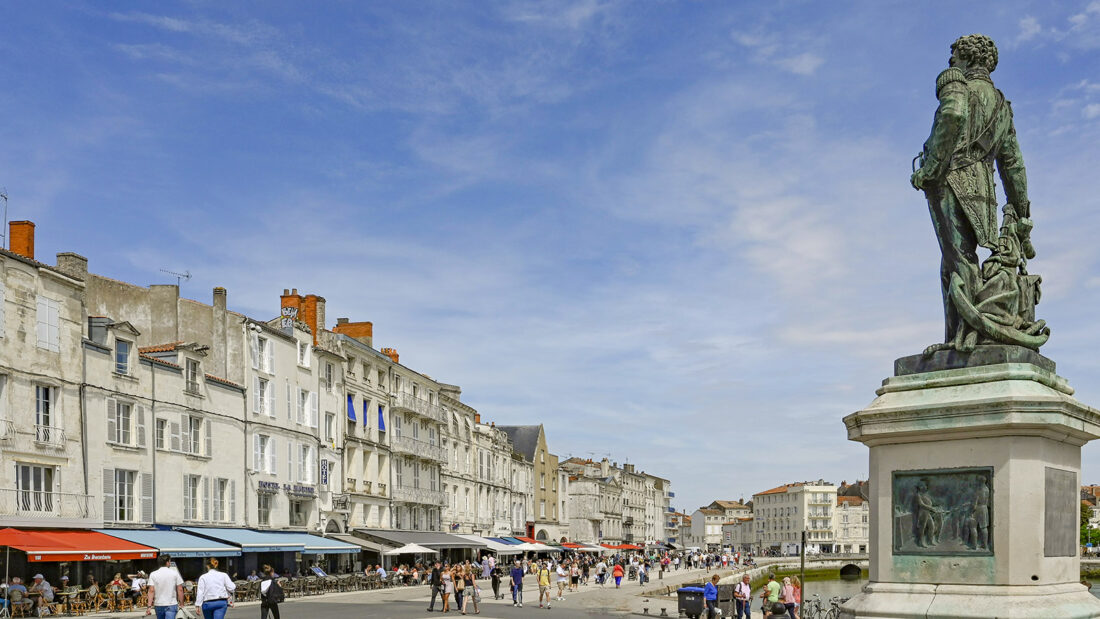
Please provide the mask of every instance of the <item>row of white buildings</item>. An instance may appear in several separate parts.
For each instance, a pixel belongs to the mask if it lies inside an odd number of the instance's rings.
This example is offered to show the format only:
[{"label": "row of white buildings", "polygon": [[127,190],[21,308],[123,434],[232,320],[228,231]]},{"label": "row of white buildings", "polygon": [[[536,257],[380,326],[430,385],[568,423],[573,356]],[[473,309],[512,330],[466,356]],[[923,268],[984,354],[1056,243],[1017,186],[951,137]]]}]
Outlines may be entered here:
[{"label": "row of white buildings", "polygon": [[273,317],[252,318],[227,309],[227,290],[215,287],[210,304],[179,297],[178,285],[137,286],[89,272],[86,257],[62,252],[52,266],[34,259],[34,223],[11,222],[9,250],[0,250],[0,518],[9,526],[100,528],[162,525],[264,528],[340,534],[355,529],[396,529],[588,542],[667,541],[666,518],[671,493],[668,480],[625,473],[610,482],[630,497],[617,517],[624,525],[590,528],[588,476],[561,466],[548,449],[542,425],[500,426],[482,421],[480,414],[461,399],[461,389],[403,365],[396,350],[374,348],[372,323],[339,319],[328,328],[323,297],[284,289]]},{"label": "row of white buildings", "polygon": [[800,552],[804,532],[806,553],[866,553],[869,539],[869,507],[866,483],[833,485],[822,480],[786,484],[754,494],[751,503],[717,500],[691,514],[677,514],[680,527],[682,544],[715,550],[728,548],[744,553],[794,555]]}]

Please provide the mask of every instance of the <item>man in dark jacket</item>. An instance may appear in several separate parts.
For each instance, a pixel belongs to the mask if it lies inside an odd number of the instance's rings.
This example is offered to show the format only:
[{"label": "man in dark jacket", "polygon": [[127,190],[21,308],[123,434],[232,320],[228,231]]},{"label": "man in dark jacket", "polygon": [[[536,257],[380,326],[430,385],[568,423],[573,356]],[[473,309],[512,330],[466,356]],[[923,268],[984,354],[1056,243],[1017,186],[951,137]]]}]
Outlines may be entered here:
[{"label": "man in dark jacket", "polygon": [[522,607],[522,591],[524,574],[524,570],[517,558],[510,573],[512,583],[512,593],[514,602],[514,606]]},{"label": "man in dark jacket", "polygon": [[439,561],[436,561],[430,575],[431,599],[429,607],[426,610],[430,612],[434,611],[434,606],[437,596],[441,596],[442,590],[441,565]]}]

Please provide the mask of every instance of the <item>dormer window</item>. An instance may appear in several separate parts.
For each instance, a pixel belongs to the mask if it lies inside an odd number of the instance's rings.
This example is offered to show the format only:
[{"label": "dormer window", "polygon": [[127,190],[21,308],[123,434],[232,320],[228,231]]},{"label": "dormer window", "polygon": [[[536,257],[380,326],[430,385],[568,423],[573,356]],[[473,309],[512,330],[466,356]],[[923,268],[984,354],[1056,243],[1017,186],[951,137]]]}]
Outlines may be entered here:
[{"label": "dormer window", "polygon": [[297,344],[297,359],[298,365],[306,368],[310,367],[310,343],[298,341]]},{"label": "dormer window", "polygon": [[119,374],[126,375],[130,375],[130,355],[132,348],[132,343],[128,341],[120,339],[116,339],[115,344],[115,372]]},{"label": "dormer window", "polygon": [[188,392],[196,394],[200,392],[200,378],[201,380],[200,364],[198,360],[186,359],[186,384],[185,388]]}]

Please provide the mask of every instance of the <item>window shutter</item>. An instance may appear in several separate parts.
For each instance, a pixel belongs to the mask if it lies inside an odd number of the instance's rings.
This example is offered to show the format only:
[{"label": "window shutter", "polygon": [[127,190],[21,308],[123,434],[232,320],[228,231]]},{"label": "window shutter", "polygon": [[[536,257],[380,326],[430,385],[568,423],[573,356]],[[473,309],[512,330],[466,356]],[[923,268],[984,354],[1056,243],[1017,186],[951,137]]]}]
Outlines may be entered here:
[{"label": "window shutter", "polygon": [[0,281],[0,337],[4,336],[5,328],[4,330],[5,316],[5,292],[6,290],[4,282]]},{"label": "window shutter", "polygon": [[190,419],[187,415],[181,418],[183,451],[190,453],[190,449],[192,443]]},{"label": "window shutter", "polygon": [[235,480],[230,480],[229,485],[229,521],[236,522],[236,507],[235,484]]},{"label": "window shutter", "polygon": [[288,421],[292,421],[294,419],[293,412],[295,405],[295,403],[292,398],[292,389],[288,379],[287,378],[286,385],[287,416]]},{"label": "window shutter", "polygon": [[38,295],[37,300],[36,333],[37,346],[43,348],[49,348],[48,333],[48,307],[44,297]]},{"label": "window shutter", "polygon": [[117,401],[113,398],[108,398],[106,402],[107,404],[107,435],[106,440],[109,442],[114,442],[117,438]]},{"label": "window shutter", "polygon": [[209,477],[202,477],[202,484],[203,506],[203,520],[207,521],[211,521],[212,494],[211,481]]},{"label": "window shutter", "polygon": [[145,408],[142,404],[135,407],[137,434],[137,443],[139,447],[146,447],[147,435],[145,416]]},{"label": "window shutter", "polygon": [[170,449],[177,452],[181,450],[181,429],[179,421],[174,421],[169,424],[170,428]]},{"label": "window shutter", "polygon": [[296,468],[295,451],[295,446],[293,441],[288,441],[288,477],[292,482],[297,481],[295,476],[297,472]]},{"label": "window shutter", "polygon": [[115,521],[117,518],[117,507],[115,504],[115,469],[105,468],[103,472],[104,507],[103,514],[104,521]]},{"label": "window shutter", "polygon": [[309,479],[310,483],[318,483],[319,480],[318,475],[318,458],[315,449],[311,448],[310,451],[310,472]]},{"label": "window shutter", "polygon": [[253,414],[259,414],[261,409],[260,377],[256,376],[254,378]]},{"label": "window shutter", "polygon": [[299,387],[295,387],[295,404],[297,411],[296,423],[301,424],[305,424],[306,407],[302,402],[301,398],[303,390]]},{"label": "window shutter", "polygon": [[50,350],[56,352],[60,352],[60,331],[59,308],[59,304],[53,300],[48,303],[49,309],[49,334]]},{"label": "window shutter", "polygon": [[263,466],[261,451],[261,438],[259,434],[254,434],[253,447],[254,445],[254,461],[253,468],[256,472],[262,470]]},{"label": "window shutter", "polygon": [[255,332],[250,335],[250,346],[252,366],[253,370],[258,370],[260,362],[259,355],[258,336]]},{"label": "window shutter", "polygon": [[266,394],[265,411],[270,418],[275,418],[275,410],[274,381],[268,383],[268,388]]},{"label": "window shutter", "polygon": [[311,420],[310,427],[317,428],[319,424],[318,399],[318,393],[312,391],[310,394]]},{"label": "window shutter", "polygon": [[275,373],[274,364],[273,346],[273,342],[269,340],[267,345],[265,349],[265,369],[268,373],[273,374]]},{"label": "window shutter", "polygon": [[141,522],[153,523],[153,476],[148,473],[141,473]]},{"label": "window shutter", "polygon": [[205,451],[204,455],[211,457],[213,456],[212,441],[212,419],[204,419],[205,435]]},{"label": "window shutter", "polygon": [[275,438],[271,437],[269,440],[268,463],[268,473],[275,475],[278,473],[277,460],[277,447]]}]

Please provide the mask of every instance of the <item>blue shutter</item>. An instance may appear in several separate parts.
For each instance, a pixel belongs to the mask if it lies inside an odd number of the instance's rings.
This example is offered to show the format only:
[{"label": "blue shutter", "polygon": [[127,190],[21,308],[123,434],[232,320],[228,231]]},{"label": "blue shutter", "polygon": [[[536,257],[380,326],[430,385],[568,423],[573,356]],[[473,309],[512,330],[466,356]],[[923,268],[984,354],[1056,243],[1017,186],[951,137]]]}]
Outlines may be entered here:
[{"label": "blue shutter", "polygon": [[384,419],[384,410],[383,405],[380,404],[378,407],[378,427],[380,431],[386,431]]},{"label": "blue shutter", "polygon": [[356,419],[354,407],[354,396],[349,394],[347,397],[347,415],[348,419],[354,422]]}]

